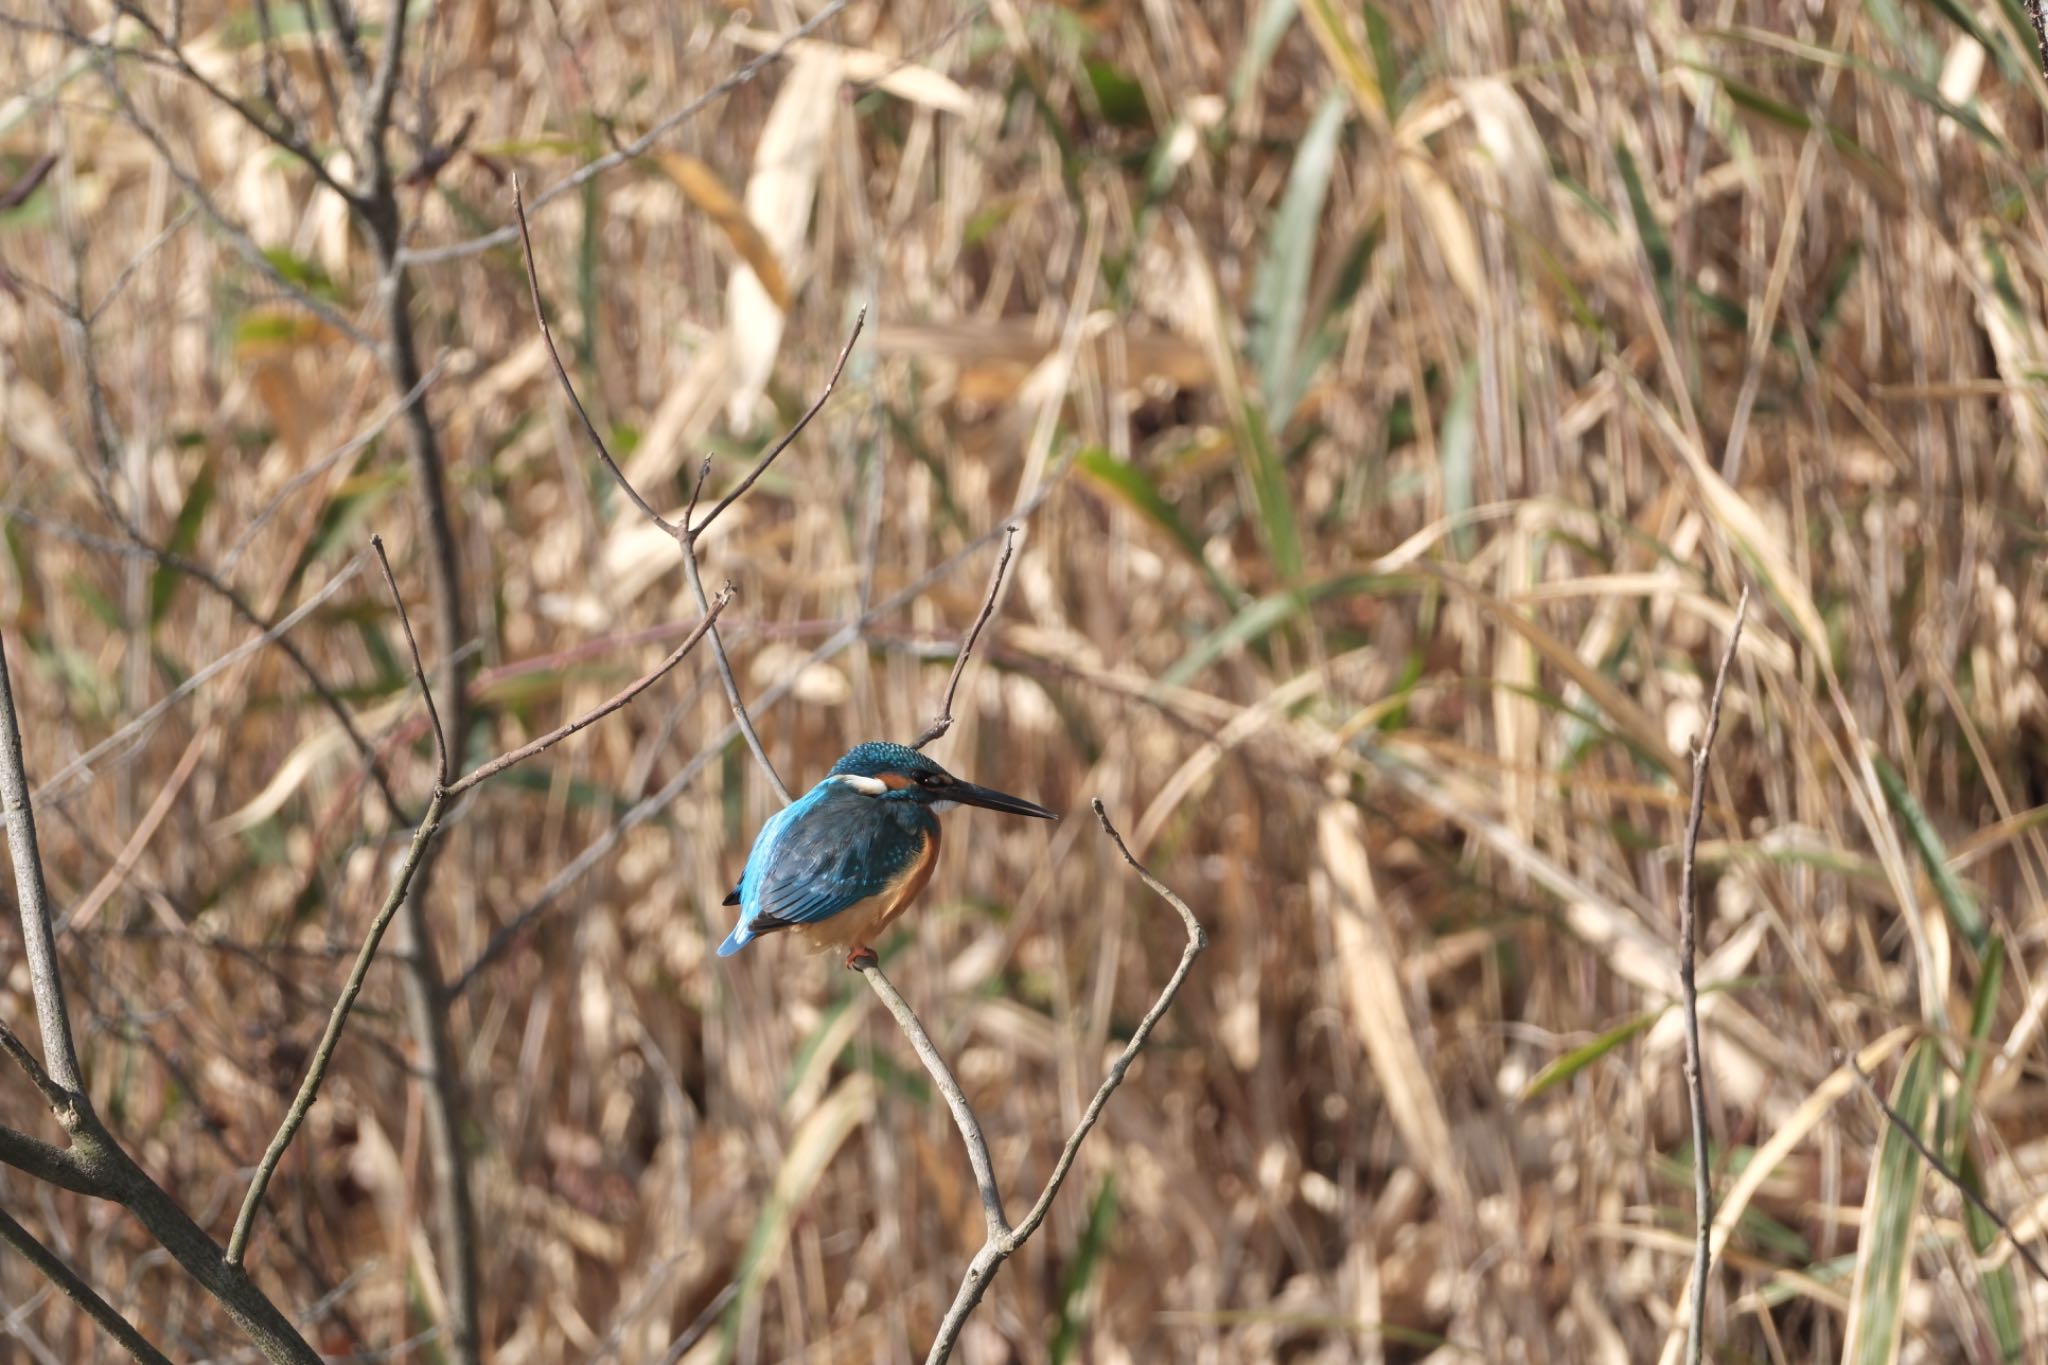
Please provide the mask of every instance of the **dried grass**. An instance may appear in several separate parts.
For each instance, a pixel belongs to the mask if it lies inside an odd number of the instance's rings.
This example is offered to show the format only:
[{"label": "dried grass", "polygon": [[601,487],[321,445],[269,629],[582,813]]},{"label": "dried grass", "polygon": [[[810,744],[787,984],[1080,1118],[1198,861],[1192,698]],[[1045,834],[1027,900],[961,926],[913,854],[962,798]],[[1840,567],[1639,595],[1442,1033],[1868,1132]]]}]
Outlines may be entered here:
[{"label": "dried grass", "polygon": [[[839,626],[958,552],[1052,481],[937,757],[959,771],[1078,814],[1053,831],[966,814],[890,965],[977,1103],[1005,1183],[1032,1188],[1179,944],[1083,817],[1098,793],[1209,925],[1215,945],[1083,1156],[1076,1180],[968,1331],[966,1359],[1648,1361],[1683,1337],[1691,1181],[1672,950],[1683,758],[1741,581],[1759,590],[1729,689],[1701,852],[1703,1025],[1721,1215],[1708,1353],[1723,1360],[2032,1360],[2048,1350],[2048,1294],[1938,1181],[1881,1179],[1882,1124],[1838,1059],[1932,1088],[1930,1136],[2033,1236],[2048,1185],[2042,1076],[2047,795],[2048,253],[2037,175],[2048,92],[2012,6],[1344,6],[1178,0],[1073,8],[863,3],[634,162],[534,214],[535,244],[565,360],[636,481],[666,514],[707,448],[720,484],[805,403],[862,301],[875,319],[831,408],[704,544],[743,686],[790,693],[755,714],[777,766],[805,784],[855,739],[914,734],[931,715],[993,547],[848,644]],[[497,1361],[656,1360],[709,1311],[689,1358],[903,1360],[921,1351],[981,1230],[948,1116],[857,979],[780,942],[716,964],[723,895],[771,801],[736,740],[576,875],[455,1007],[484,1228],[485,1331]],[[221,1232],[293,1086],[402,839],[298,674],[267,649],[223,670],[41,807],[52,891],[84,912],[64,946],[99,1108],[198,1219]],[[394,399],[372,356],[292,306],[202,217],[81,64],[52,40],[0,24],[0,171],[63,154],[47,184],[0,220],[0,263],[65,293],[79,241],[113,408],[119,498],[149,533],[216,567],[274,496],[284,500],[224,572],[272,614],[300,606],[381,530],[415,591],[424,573],[401,454],[386,440],[319,467]],[[599,701],[669,648],[696,615],[673,558],[594,467],[537,347],[518,258],[502,247],[415,270],[481,650],[477,750],[509,748]],[[422,251],[509,223],[508,166],[541,189],[712,83],[800,18],[561,0],[552,10],[450,5],[423,22],[444,126],[474,111],[472,144],[413,200]],[[422,1130],[394,968],[378,966],[308,1129],[280,1170],[253,1265],[288,1305],[338,1290],[314,1337],[337,1353],[408,1343],[438,1317]],[[11,519],[0,599],[35,775],[46,779],[253,633],[199,585]],[[696,661],[628,710],[474,796],[454,820],[431,911],[445,964],[465,964],[631,806],[684,771],[729,717]],[[274,261],[361,321],[375,268],[329,195],[186,84],[130,65],[133,100]],[[31,293],[0,303],[0,503],[100,534],[78,342]],[[4,1173],[5,1201],[176,1357],[226,1350],[224,1324],[126,1220]],[[361,574],[294,633],[418,793],[431,767],[388,607]],[[14,1353],[89,1358],[91,1332],[14,1260],[0,1270]],[[247,11],[189,5],[192,56],[221,81],[256,87]],[[0,1118],[40,1132],[35,1095],[7,1082]],[[27,973],[9,957],[0,1015],[27,1018]]]}]

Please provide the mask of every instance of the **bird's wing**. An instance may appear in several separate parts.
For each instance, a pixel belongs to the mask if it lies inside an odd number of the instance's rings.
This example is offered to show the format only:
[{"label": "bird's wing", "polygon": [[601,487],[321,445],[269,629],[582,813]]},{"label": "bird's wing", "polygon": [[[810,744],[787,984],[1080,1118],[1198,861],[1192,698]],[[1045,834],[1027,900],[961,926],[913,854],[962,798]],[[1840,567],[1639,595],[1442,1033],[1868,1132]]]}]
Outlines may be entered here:
[{"label": "bird's wing", "polygon": [[922,853],[921,840],[877,838],[876,814],[871,798],[840,788],[805,798],[789,809],[787,822],[774,831],[773,845],[757,870],[752,859],[743,882],[743,915],[750,926],[758,930],[823,921],[888,888]]}]

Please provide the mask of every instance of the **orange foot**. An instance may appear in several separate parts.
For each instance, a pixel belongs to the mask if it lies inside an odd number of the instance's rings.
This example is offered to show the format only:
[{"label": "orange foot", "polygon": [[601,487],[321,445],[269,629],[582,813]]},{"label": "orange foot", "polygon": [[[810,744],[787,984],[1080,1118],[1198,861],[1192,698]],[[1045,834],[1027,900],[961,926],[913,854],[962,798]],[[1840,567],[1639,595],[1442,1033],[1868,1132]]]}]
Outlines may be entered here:
[{"label": "orange foot", "polygon": [[861,970],[870,965],[878,965],[878,955],[872,947],[865,945],[858,945],[847,955],[844,965],[849,970]]}]

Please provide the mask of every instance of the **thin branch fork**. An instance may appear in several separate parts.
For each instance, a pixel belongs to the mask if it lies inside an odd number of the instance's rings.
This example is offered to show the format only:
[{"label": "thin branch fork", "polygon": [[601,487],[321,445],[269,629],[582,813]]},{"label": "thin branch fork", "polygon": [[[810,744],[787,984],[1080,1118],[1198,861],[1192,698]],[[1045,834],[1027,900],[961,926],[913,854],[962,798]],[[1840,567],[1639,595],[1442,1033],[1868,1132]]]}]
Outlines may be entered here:
[{"label": "thin branch fork", "polygon": [[478,784],[545,750],[620,709],[675,668],[712,629],[717,616],[729,602],[733,591],[727,584],[693,630],[658,665],[602,703],[531,742],[487,762],[460,779],[452,779],[449,750],[413,629],[380,535],[370,537],[408,645],[416,680],[425,703],[436,745],[437,778],[433,794],[383,902],[373,919],[295,1096],[251,1179],[227,1248],[226,1259],[232,1265],[242,1264],[268,1184],[316,1101],[353,1007],[391,922],[403,903],[451,802]]},{"label": "thin branch fork", "polygon": [[1708,1128],[1699,1023],[1696,963],[1698,946],[1696,850],[1703,822],[1711,750],[1719,731],[1725,683],[1740,640],[1750,597],[1746,584],[1741,592],[1729,638],[1718,667],[1703,735],[1692,745],[1692,783],[1684,840],[1679,902],[1679,969],[1685,1029],[1684,1076],[1688,1093],[1693,1145],[1696,1209],[1695,1250],[1692,1272],[1686,1358],[1690,1365],[1701,1365],[1704,1349],[1706,1300],[1712,1255],[1713,1192],[1708,1157]]},{"label": "thin branch fork", "polygon": [[1178,965],[1116,1059],[1062,1149],[1047,1182],[1025,1217],[1014,1225],[1007,1220],[983,1132],[955,1077],[918,1019],[870,955],[855,964],[902,1029],[950,1108],[973,1170],[985,1215],[986,1237],[969,1266],[930,1348],[926,1365],[941,1365],[949,1358],[966,1323],[1003,1264],[1037,1232],[1073,1168],[1082,1145],[1187,979],[1197,956],[1207,947],[1207,933],[1186,902],[1133,857],[1098,797],[1090,803],[1097,819],[1125,862],[1147,886],[1179,912],[1188,939]]},{"label": "thin branch fork", "polygon": [[[711,613],[711,602],[702,583],[696,542],[726,509],[742,497],[808,426],[831,398],[865,322],[867,308],[861,307],[826,382],[808,409],[757,461],[749,471],[699,522],[692,519],[711,465],[708,456],[700,468],[688,508],[681,523],[668,521],[634,488],[611,453],[580,398],[562,360],[545,317],[531,237],[519,180],[513,177],[514,206],[535,319],[560,384],[606,470],[632,503],[655,525],[675,539],[681,554],[687,580],[702,612]],[[756,761],[784,807],[795,799],[769,758],[747,712],[721,636],[714,625],[710,635],[715,662],[733,715]]]}]

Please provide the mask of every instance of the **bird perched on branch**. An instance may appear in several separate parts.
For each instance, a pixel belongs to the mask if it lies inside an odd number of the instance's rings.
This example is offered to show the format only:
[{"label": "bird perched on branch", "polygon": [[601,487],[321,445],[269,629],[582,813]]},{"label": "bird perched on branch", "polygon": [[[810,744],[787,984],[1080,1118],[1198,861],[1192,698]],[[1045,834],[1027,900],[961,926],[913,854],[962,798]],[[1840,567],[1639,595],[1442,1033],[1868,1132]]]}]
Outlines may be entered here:
[{"label": "bird perched on branch", "polygon": [[914,749],[895,743],[869,741],[850,750],[815,787],[767,821],[756,838],[740,881],[723,903],[742,907],[738,924],[717,950],[719,957],[731,956],[759,936],[793,927],[818,948],[847,948],[846,966],[873,954],[872,941],[913,901],[932,876],[941,846],[939,813],[960,804],[1046,819],[1058,816],[1035,803],[960,780]]}]

